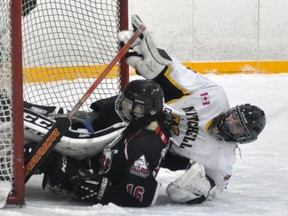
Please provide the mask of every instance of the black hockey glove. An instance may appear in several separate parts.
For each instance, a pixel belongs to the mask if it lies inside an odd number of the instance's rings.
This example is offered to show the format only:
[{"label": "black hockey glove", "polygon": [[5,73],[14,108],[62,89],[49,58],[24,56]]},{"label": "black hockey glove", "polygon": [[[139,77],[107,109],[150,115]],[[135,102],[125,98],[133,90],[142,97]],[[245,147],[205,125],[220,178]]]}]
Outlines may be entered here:
[{"label": "black hockey glove", "polygon": [[98,202],[102,204],[107,204],[110,200],[112,187],[111,183],[109,179],[98,175],[89,170],[84,169],[80,169],[79,171],[79,175],[72,177],[70,181],[71,181],[73,189],[73,193],[78,196],[81,200],[84,200],[94,202]]},{"label": "black hockey glove", "polygon": [[93,133],[95,132],[93,127],[93,123],[95,119],[99,116],[99,114],[95,112],[89,112],[79,111],[73,116],[72,121],[72,129],[77,130],[81,129],[79,128],[86,129],[88,133]]}]

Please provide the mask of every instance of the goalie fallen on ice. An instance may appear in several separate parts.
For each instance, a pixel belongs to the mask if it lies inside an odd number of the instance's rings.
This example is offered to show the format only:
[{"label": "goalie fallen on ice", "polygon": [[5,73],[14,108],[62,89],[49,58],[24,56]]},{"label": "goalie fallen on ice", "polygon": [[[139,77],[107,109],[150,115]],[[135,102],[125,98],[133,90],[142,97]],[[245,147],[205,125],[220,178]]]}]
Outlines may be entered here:
[{"label": "goalie fallen on ice", "polygon": [[[93,111],[89,113],[80,112],[73,117],[70,129],[56,146],[55,150],[38,169],[37,173],[44,173],[44,178],[42,184],[43,188],[75,198],[93,203],[106,204],[110,202],[120,206],[139,207],[146,207],[154,204],[159,194],[160,183],[155,180],[159,170],[161,162],[169,148],[169,141],[170,131],[164,122],[164,99],[161,87],[153,81],[147,80],[136,80],[129,83],[123,92],[119,96],[110,98],[93,103],[91,107]],[[38,106],[33,104],[25,103],[24,113],[25,145],[25,159],[30,157],[35,145],[53,124],[54,119],[68,112],[62,108]]]}]

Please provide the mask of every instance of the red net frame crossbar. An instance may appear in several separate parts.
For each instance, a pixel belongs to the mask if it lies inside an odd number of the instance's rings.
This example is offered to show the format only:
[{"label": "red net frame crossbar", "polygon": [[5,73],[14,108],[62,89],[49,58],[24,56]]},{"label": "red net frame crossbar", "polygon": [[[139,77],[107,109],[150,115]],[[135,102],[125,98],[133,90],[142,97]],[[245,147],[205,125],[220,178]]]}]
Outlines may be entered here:
[{"label": "red net frame crossbar", "polygon": [[[18,204],[20,205],[25,204],[25,199],[24,168],[24,144],[23,121],[23,92],[24,94],[23,83],[24,77],[22,77],[24,69],[23,62],[24,62],[23,55],[23,29],[22,5],[23,0],[9,0],[11,13],[11,50],[12,88],[12,115],[13,141],[13,189],[7,200],[7,204]],[[119,29],[120,30],[128,29],[128,0],[112,0],[118,2],[119,6],[119,12],[118,16],[120,16]],[[120,69],[120,91],[123,90],[129,81],[129,66],[126,64],[124,58],[119,65]]]}]

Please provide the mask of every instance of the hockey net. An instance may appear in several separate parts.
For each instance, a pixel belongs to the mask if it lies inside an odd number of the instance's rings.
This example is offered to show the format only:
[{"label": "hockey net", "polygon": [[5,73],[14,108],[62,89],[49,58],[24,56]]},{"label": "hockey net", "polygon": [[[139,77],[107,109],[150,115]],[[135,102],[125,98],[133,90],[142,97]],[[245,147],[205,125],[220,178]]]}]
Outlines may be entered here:
[{"label": "hockey net", "polygon": [[[0,118],[1,122],[0,131],[0,182],[11,182],[13,188],[10,194],[9,203],[24,203],[23,162],[23,122],[22,101],[48,106],[64,107],[69,110],[78,101],[117,53],[120,46],[117,37],[119,30],[128,28],[128,14],[127,10],[128,0],[22,0],[1,0],[0,23],[1,32],[0,43],[0,67],[1,73],[0,88]],[[81,108],[81,110],[89,110],[90,104],[97,100],[118,94],[128,82],[128,67],[122,60],[112,70]],[[23,94],[19,85],[23,86]],[[16,148],[19,155],[15,156]],[[16,186],[18,181],[20,186]]]}]

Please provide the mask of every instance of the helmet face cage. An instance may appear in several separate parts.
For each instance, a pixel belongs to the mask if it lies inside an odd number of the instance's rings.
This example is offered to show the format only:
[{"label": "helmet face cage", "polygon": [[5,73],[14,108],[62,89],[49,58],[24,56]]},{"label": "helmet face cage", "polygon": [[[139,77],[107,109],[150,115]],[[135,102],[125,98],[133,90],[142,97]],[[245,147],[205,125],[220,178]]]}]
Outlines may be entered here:
[{"label": "helmet face cage", "polygon": [[237,106],[233,108],[226,114],[225,118],[230,115],[236,115],[237,117],[240,121],[240,126],[243,132],[239,134],[235,134],[237,135],[231,133],[227,124],[225,123],[224,122],[225,131],[227,134],[229,136],[237,142],[240,143],[244,143],[251,142],[257,139],[254,137],[253,136],[246,125],[247,121],[245,117],[245,114],[241,111],[239,106]]},{"label": "helmet face cage", "polygon": [[[264,111],[257,107],[249,104],[242,104],[244,105],[239,105],[229,110],[222,118],[221,123],[219,127],[219,131],[221,131],[221,136],[227,141],[234,141],[240,143],[246,143],[254,141],[264,128],[266,123],[266,119]],[[238,134],[233,134],[230,130],[228,125],[226,121],[227,117],[231,115],[234,115],[234,117],[237,116],[237,119],[240,125],[239,128],[241,128],[243,132]]]},{"label": "helmet face cage", "polygon": [[115,109],[120,118],[125,122],[130,122],[132,118],[132,116],[131,114],[133,102],[126,98],[122,92],[117,98],[115,102]]},{"label": "helmet face cage", "polygon": [[116,100],[115,104],[115,108],[117,113],[124,122],[129,122],[133,119],[139,119],[139,118],[155,116],[157,114],[162,110],[163,110],[164,98],[162,90],[154,81],[142,80],[136,80],[129,83],[127,87],[125,88],[124,92],[120,94]]}]

